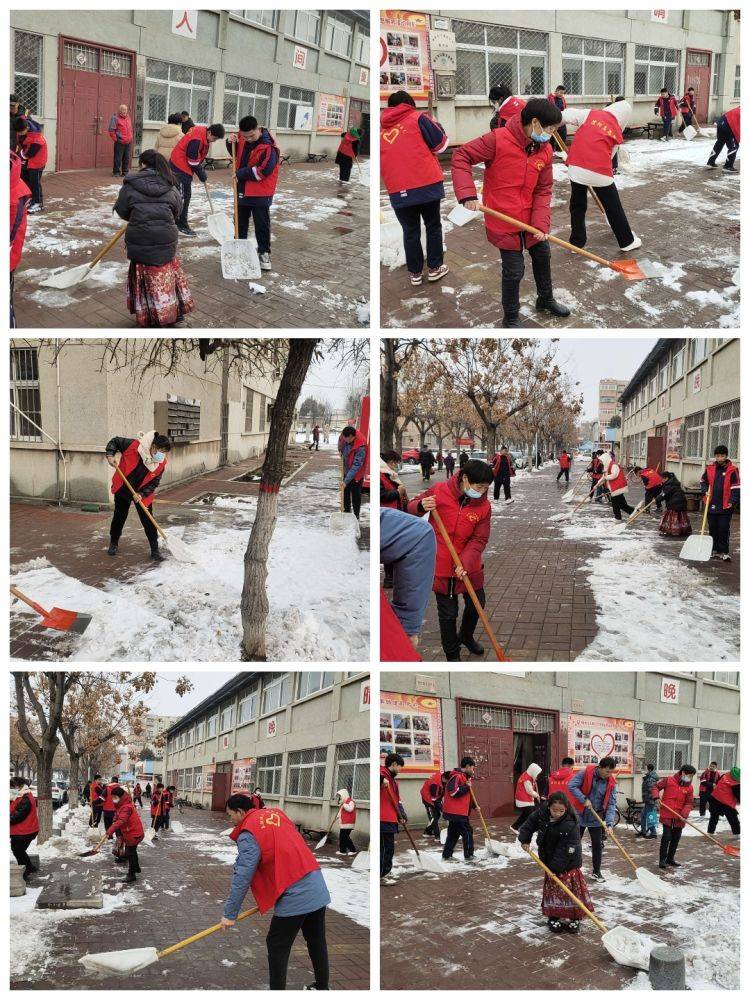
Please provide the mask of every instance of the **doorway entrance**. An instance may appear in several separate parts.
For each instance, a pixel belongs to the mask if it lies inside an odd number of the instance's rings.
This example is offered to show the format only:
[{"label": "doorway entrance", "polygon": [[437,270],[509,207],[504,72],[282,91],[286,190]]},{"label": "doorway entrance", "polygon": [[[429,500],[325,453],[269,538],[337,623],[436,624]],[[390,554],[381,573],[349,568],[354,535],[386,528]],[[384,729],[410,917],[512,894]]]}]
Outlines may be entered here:
[{"label": "doorway entrance", "polygon": [[711,52],[703,50],[687,49],[686,54],[685,83],[685,93],[691,85],[695,90],[696,109],[699,122],[704,125],[707,121],[711,75]]},{"label": "doorway entrance", "polygon": [[647,455],[646,459],[648,467],[654,469],[658,467],[659,471],[664,471],[666,460],[666,427],[662,426],[655,429],[655,435],[647,438]]},{"label": "doorway entrance", "polygon": [[211,812],[225,812],[226,800],[230,797],[231,791],[232,763],[217,764],[213,778],[211,808]]},{"label": "doorway entrance", "polygon": [[127,104],[133,113],[135,86],[136,60],[134,52],[62,37],[59,40],[59,57],[58,117],[56,170],[111,168],[113,157],[113,144],[108,134],[108,126],[112,114],[116,112],[120,104]]}]

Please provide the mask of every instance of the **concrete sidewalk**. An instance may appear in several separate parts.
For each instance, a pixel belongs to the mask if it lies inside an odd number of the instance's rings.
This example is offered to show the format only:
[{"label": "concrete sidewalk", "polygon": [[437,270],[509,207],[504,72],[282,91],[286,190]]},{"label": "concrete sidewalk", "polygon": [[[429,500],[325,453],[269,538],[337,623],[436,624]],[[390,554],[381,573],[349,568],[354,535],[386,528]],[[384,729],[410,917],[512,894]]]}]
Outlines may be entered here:
[{"label": "concrete sidewalk", "polygon": [[[338,184],[338,168],[331,162],[283,164],[272,211],[272,269],[253,283],[265,291],[253,293],[246,281],[224,280],[221,270],[221,249],[208,232],[205,221],[209,206],[202,186],[196,179],[190,206],[190,223],[198,235],[194,238],[179,237],[178,256],[187,275],[196,308],[186,319],[191,328],[354,328],[363,325],[369,294],[369,187],[359,182],[356,170],[349,185]],[[121,183],[105,170],[44,175],[44,211],[30,216],[22,260],[16,272],[14,305],[19,328],[31,329],[134,327],[134,321],[126,306],[127,261],[123,239],[83,283],[65,291],[43,288],[40,284],[52,269],[69,268],[88,262],[123,223],[112,211]],[[231,177],[228,169],[208,173],[214,209],[232,215]]]}]

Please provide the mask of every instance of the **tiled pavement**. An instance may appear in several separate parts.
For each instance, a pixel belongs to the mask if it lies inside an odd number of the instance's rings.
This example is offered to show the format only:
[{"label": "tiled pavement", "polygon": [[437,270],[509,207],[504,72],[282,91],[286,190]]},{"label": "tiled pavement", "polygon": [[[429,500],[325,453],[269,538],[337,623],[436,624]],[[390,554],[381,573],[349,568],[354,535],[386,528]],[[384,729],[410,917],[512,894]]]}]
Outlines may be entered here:
[{"label": "tiled pavement", "polygon": [[[268,981],[265,940],[271,915],[249,917],[229,932],[219,932],[130,977],[106,977],[84,971],[77,961],[82,954],[149,946],[163,949],[219,921],[231,881],[231,840],[220,834],[228,825],[226,815],[186,808],[177,818],[185,825],[187,837],[172,833],[160,836],[154,846],[139,849],[142,873],[135,887],[126,889],[139,897],[135,904],[58,923],[51,943],[53,954],[46,976],[12,980],[12,989],[49,989],[51,976],[55,988],[96,990],[211,989],[241,990],[266,989]],[[326,917],[332,989],[365,990],[369,985],[369,930],[329,907]],[[304,940],[300,934],[292,950],[287,988],[302,989],[313,980]],[[103,888],[106,895],[125,893],[123,868],[113,862],[108,852],[91,862],[103,875]],[[324,873],[326,864],[340,865],[331,843],[321,851]],[[43,863],[41,875],[59,870],[63,859]],[[195,833],[206,850],[202,851],[188,838]],[[223,861],[206,852],[213,849],[227,855]],[[141,814],[145,825],[149,822],[146,808]],[[245,909],[254,905],[248,894]]]},{"label": "tiled pavement", "polygon": [[[356,169],[350,185],[339,186],[337,168],[330,162],[319,164],[283,164],[272,214],[272,269],[256,281],[266,292],[252,293],[247,282],[222,279],[220,246],[209,236],[204,217],[209,207],[201,184],[194,184],[189,216],[198,238],[180,238],[179,255],[197,306],[187,319],[191,328],[355,328],[363,324],[357,319],[369,297],[369,187],[358,182]],[[42,329],[135,327],[126,305],[126,259],[123,239],[84,282],[64,292],[39,286],[51,268],[70,268],[90,260],[123,223],[112,211],[120,181],[101,169],[44,175],[45,210],[30,217],[23,257],[16,274],[15,307],[19,327]],[[231,214],[231,183],[228,169],[208,173],[214,208]]]},{"label": "tiled pavement", "polygon": [[[599,943],[599,934],[589,920],[583,920],[579,936],[551,934],[540,909],[543,874],[530,859],[482,861],[484,839],[479,822],[474,820],[477,861],[465,864],[459,849],[447,874],[438,876],[416,872],[412,856],[407,863],[408,842],[404,834],[397,836],[396,872],[401,861],[406,865],[396,884],[381,886],[381,989],[462,990],[622,989],[634,979],[636,971],[616,964]],[[725,890],[739,890],[740,860],[729,857],[697,835],[681,840],[677,859],[683,866],[667,878],[689,894],[702,889],[702,898],[660,901],[650,898],[633,882],[632,871],[611,842],[605,848],[603,869],[606,884],[588,883],[597,916],[609,927],[622,923],[661,942],[700,950],[702,945],[686,927],[699,922],[702,909]],[[643,842],[621,823],[617,828],[618,837],[637,863],[657,872],[658,841]],[[489,822],[491,837],[509,842],[508,819]],[[414,832],[418,848],[435,852],[434,841]],[[731,974],[738,981],[738,970],[713,968],[718,983]],[[591,871],[590,853],[584,845],[584,875]],[[721,834],[719,840],[732,842],[731,836]]]},{"label": "tiled pavement", "polygon": [[[585,562],[606,543],[601,539],[567,540],[558,524],[549,521],[549,517],[566,509],[559,501],[565,482],[556,483],[557,465],[550,465],[529,475],[518,475],[513,481],[513,505],[493,500],[492,530],[485,556],[486,613],[501,646],[511,661],[573,661],[597,635],[596,602],[587,578]],[[739,517],[733,519],[731,544],[734,561],[728,564],[713,561],[702,568],[708,579],[719,580],[728,590],[739,593]],[[419,650],[425,661],[443,661],[435,603],[431,596]],[[479,623],[475,637],[486,648],[483,657],[471,656],[462,649],[462,657],[468,664],[496,659]],[[673,539],[658,539],[659,552],[678,558],[679,546]],[[419,474],[404,478],[411,497],[426,487]],[[632,484],[627,497],[633,506],[643,498],[643,488]],[[584,466],[577,462],[570,477],[573,484]],[[692,516],[695,530],[699,530],[697,514]],[[611,516],[608,509],[602,512],[603,518]]]}]

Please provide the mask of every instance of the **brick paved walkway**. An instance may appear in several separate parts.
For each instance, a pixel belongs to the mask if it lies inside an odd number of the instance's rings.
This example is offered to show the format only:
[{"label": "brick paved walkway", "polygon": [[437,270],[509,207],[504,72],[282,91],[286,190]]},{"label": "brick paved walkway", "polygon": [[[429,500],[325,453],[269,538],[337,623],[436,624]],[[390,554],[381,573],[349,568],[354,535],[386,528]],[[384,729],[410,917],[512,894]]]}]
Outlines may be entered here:
[{"label": "brick paved walkway", "polygon": [[[739,264],[739,175],[705,167],[711,144],[708,139],[697,139],[691,144],[679,139],[667,144],[642,140],[626,144],[634,161],[632,172],[616,179],[632,229],[644,242],[639,250],[620,256],[651,260],[666,265],[663,278],[631,283],[559,247],[552,247],[552,266],[556,297],[572,310],[569,318],[560,320],[536,312],[534,286],[528,254],[521,290],[521,320],[527,328],[625,328],[739,327],[739,290],[732,277]],[[442,209],[446,259],[451,271],[441,282],[410,287],[405,267],[381,267],[381,322],[388,327],[423,328],[495,328],[501,324],[499,251],[487,242],[481,219],[456,229],[446,219],[455,203],[450,177],[449,159],[443,159],[447,193]],[[566,167],[556,162],[551,233],[567,241],[570,235],[569,186]],[[588,250],[608,259],[618,259],[618,247],[606,222],[590,200],[587,216]],[[384,191],[381,195],[384,243],[400,246],[400,229]],[[481,170],[474,173],[480,183]]]},{"label": "brick paved walkway", "polygon": [[[529,475],[521,473],[512,482],[513,505],[493,500],[492,529],[485,555],[486,612],[500,645],[512,661],[574,661],[597,636],[597,601],[589,583],[586,563],[595,553],[603,551],[607,543],[602,529],[614,523],[609,507],[595,510],[595,527],[585,538],[567,539],[560,524],[548,521],[550,516],[572,507],[561,505],[559,498],[566,486],[555,483],[558,468],[555,463]],[[739,517],[733,519],[731,542],[734,562],[701,564],[700,573],[730,593],[739,594]],[[435,603],[431,596],[419,650],[425,661],[443,661]],[[678,559],[680,541],[656,536],[656,528],[650,526],[658,553]],[[482,657],[472,656],[463,648],[462,657],[468,662],[494,661],[494,653],[479,624],[475,636],[486,649]],[[420,474],[404,476],[410,497],[425,487]],[[631,484],[627,499],[634,506],[643,499],[643,488]],[[644,659],[653,652],[649,635],[642,636]],[[571,486],[585,466],[577,461],[571,476]],[[699,530],[698,515],[692,515],[695,530]],[[740,623],[729,623],[729,627],[738,629]]]},{"label": "brick paved walkway", "polygon": [[[551,934],[540,909],[543,875],[531,860],[524,857],[483,861],[483,836],[479,823],[474,821],[478,860],[466,864],[459,849],[447,875],[418,874],[404,834],[398,835],[395,873],[401,873],[396,884],[381,886],[381,989],[498,989],[502,990],[621,989],[634,980],[637,972],[616,964],[598,941],[599,933],[584,919],[579,936]],[[612,843],[605,847],[603,871],[607,880],[604,884],[588,883],[596,913],[609,928],[620,922],[661,942],[680,946],[699,957],[698,976],[713,965],[714,985],[727,987],[731,976],[739,984],[739,968],[723,968],[702,960],[708,942],[690,928],[701,925],[703,914],[714,919],[709,929],[708,918],[703,929],[717,945],[731,933],[732,914],[739,912],[739,863],[697,836],[682,838],[677,858],[683,867],[668,876],[670,885],[675,885],[675,899],[664,901],[649,898],[631,878],[632,871]],[[618,837],[637,863],[657,872],[658,842],[636,839],[632,830],[617,826]],[[489,823],[492,837],[508,843],[508,819]],[[417,836],[417,847],[435,852],[434,840]],[[735,908],[729,913],[718,896],[731,892]],[[584,875],[591,871],[590,853],[584,845]],[[719,834],[721,841],[733,838]]]},{"label": "brick paved walkway", "polygon": [[[356,328],[369,294],[369,188],[356,180],[356,170],[351,185],[340,187],[333,163],[309,164],[284,164],[272,213],[272,269],[255,282],[266,293],[252,293],[247,282],[222,279],[220,246],[209,235],[204,219],[209,207],[201,184],[194,184],[190,212],[191,225],[199,235],[195,238],[180,237],[179,256],[188,277],[196,307],[187,320],[192,328]],[[15,306],[19,328],[91,328],[134,327],[134,320],[127,311],[125,289],[127,266],[122,239],[86,281],[64,292],[39,286],[51,269],[69,268],[90,260],[123,222],[112,211],[120,185],[106,170],[44,175],[45,210],[30,217],[23,258],[16,275]],[[208,173],[214,208],[231,214],[231,178],[228,170]]]},{"label": "brick paved walkway", "polygon": [[[271,915],[249,917],[230,932],[218,933],[133,976],[109,979],[84,971],[77,961],[82,954],[149,946],[161,949],[219,921],[231,881],[231,867],[236,851],[228,837],[219,834],[229,826],[226,815],[188,808],[172,815],[186,827],[185,834],[162,834],[152,847],[140,847],[142,874],[134,888],[122,886],[124,871],[106,852],[89,863],[103,875],[103,890],[110,904],[112,895],[133,901],[113,911],[61,920],[49,938],[46,974],[30,967],[27,978],[17,977],[11,980],[12,989],[48,989],[51,977],[56,989],[116,990],[137,989],[217,989],[246,990],[267,988],[268,981],[265,939]],[[330,907],[326,919],[331,971],[331,989],[367,989],[369,985],[369,929]],[[292,950],[287,988],[300,989],[312,982],[311,966],[301,934]],[[329,843],[320,853],[324,874],[341,897],[340,879],[367,879],[360,873],[339,874],[351,861],[335,857],[335,847]],[[65,857],[43,862],[41,876],[60,871]],[[141,814],[145,826],[150,822],[146,808]],[[32,884],[43,885],[43,879],[38,876]],[[248,894],[245,909],[254,905]]]}]

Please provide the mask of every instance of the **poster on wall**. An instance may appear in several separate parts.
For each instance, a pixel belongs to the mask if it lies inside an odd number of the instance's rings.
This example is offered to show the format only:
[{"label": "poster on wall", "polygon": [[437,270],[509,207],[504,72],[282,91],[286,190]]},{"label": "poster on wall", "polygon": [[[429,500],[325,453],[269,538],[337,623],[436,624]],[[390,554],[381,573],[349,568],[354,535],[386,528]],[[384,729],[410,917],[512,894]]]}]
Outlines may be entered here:
[{"label": "poster on wall", "polygon": [[204,765],[202,771],[202,786],[203,790],[208,792],[212,791],[213,785],[213,777],[215,772],[214,765]]},{"label": "poster on wall", "polygon": [[431,87],[431,76],[429,58],[428,23],[427,14],[397,10],[382,10],[380,25],[380,97],[385,101],[391,93],[400,90],[407,90],[415,100],[426,100]]},{"label": "poster on wall", "polygon": [[602,757],[613,756],[618,762],[616,773],[622,775],[631,775],[634,771],[634,740],[635,724],[633,720],[572,714],[568,714],[568,755],[574,759],[576,769],[597,763]]},{"label": "poster on wall", "polygon": [[670,421],[667,425],[666,456],[667,460],[680,460],[681,456],[681,436],[683,421],[681,418]]},{"label": "poster on wall", "polygon": [[254,758],[243,758],[233,762],[231,790],[232,794],[252,791],[252,777]]},{"label": "poster on wall", "polygon": [[392,752],[400,753],[406,763],[401,773],[431,772],[442,769],[443,747],[440,700],[433,697],[412,695],[381,691],[379,731],[381,763],[385,755]]},{"label": "poster on wall", "polygon": [[313,108],[310,106],[303,106],[297,105],[295,108],[294,130],[301,131],[312,131],[313,121]]},{"label": "poster on wall", "polygon": [[317,128],[317,133],[332,133],[339,134],[344,131],[345,109],[345,100],[342,96],[327,94],[320,94]]}]

